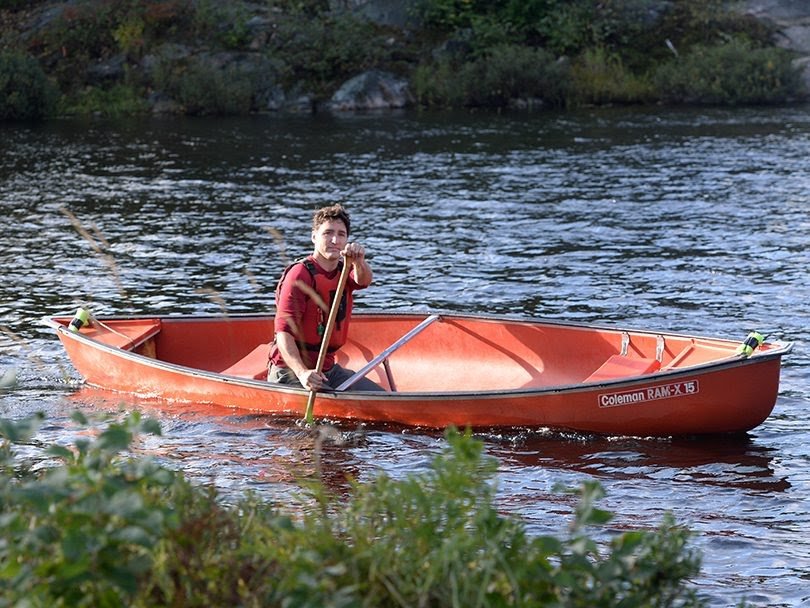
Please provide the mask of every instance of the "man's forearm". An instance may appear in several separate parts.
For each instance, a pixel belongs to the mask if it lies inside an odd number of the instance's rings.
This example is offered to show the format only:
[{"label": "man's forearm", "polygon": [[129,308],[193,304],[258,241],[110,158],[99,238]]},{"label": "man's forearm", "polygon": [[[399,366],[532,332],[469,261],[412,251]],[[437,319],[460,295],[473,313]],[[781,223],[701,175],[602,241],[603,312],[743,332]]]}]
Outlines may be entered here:
[{"label": "man's forearm", "polygon": [[353,263],[355,281],[360,285],[364,287],[370,285],[373,279],[373,273],[369,264],[363,259]]},{"label": "man's forearm", "polygon": [[285,332],[281,332],[276,335],[276,342],[285,364],[290,369],[298,376],[304,371],[309,368],[304,361],[294,337],[290,334]]}]

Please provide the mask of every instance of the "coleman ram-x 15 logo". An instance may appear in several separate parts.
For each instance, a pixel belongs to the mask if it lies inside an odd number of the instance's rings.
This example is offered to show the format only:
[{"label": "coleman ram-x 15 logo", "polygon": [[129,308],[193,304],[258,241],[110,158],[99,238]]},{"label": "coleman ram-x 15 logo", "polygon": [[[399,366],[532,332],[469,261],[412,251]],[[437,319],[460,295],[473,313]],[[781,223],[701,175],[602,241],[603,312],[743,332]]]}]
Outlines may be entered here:
[{"label": "coleman ram-x 15 logo", "polygon": [[639,404],[652,401],[692,395],[699,392],[699,384],[697,378],[678,382],[641,389],[620,392],[602,393],[597,396],[599,408],[603,408]]}]

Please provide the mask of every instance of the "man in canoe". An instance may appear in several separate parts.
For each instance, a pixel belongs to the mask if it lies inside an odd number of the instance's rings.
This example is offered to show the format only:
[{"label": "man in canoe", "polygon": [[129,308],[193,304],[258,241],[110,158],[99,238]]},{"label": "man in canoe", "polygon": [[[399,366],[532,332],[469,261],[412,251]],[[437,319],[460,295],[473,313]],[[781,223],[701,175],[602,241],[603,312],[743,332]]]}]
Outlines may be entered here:
[{"label": "man in canoe", "polygon": [[[348,213],[341,205],[337,204],[317,210],[313,216],[311,237],[314,247],[313,253],[287,267],[280,278],[276,291],[275,339],[271,348],[268,369],[268,381],[282,384],[299,385],[313,391],[337,387],[355,373],[335,363],[335,353],[347,340],[353,304],[353,292],[371,285],[373,275],[372,270],[366,259],[364,247],[356,242],[349,242],[350,220]],[[321,372],[316,369],[322,338],[327,329],[333,297],[338,287],[344,263],[351,264]],[[352,386],[353,390],[385,390],[371,380],[362,378]]]}]

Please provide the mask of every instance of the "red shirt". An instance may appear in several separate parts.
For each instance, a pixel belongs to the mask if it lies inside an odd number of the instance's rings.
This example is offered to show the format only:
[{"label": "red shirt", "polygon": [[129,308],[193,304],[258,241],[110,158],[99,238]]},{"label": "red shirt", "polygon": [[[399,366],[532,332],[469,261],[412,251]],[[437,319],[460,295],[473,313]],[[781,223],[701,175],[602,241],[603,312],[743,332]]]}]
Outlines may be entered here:
[{"label": "red shirt", "polygon": [[[303,261],[293,264],[282,277],[276,296],[276,314],[274,322],[275,333],[286,332],[294,337],[305,364],[310,368],[315,368],[323,334],[340,277],[340,267],[330,272],[323,269],[311,255],[307,259],[315,272],[314,277]],[[352,270],[349,275],[344,290],[343,300],[338,312],[322,371],[328,371],[334,365],[335,353],[347,341],[353,302],[353,292],[358,289],[364,289],[356,281]],[[271,347],[270,362],[280,367],[287,367],[275,342]],[[320,307],[312,293],[313,288],[326,308]]]}]

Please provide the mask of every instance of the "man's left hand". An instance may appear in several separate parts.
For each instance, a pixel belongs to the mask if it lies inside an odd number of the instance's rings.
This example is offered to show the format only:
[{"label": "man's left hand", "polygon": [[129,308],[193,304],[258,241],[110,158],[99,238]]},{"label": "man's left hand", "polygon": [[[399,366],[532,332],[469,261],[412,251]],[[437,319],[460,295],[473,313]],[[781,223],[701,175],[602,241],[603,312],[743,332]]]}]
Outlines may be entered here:
[{"label": "man's left hand", "polygon": [[365,250],[363,246],[358,243],[352,242],[353,243],[348,243],[342,252],[343,256],[347,258],[351,258],[353,263],[359,262],[363,260],[365,256]]}]

